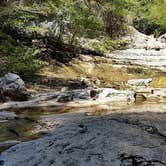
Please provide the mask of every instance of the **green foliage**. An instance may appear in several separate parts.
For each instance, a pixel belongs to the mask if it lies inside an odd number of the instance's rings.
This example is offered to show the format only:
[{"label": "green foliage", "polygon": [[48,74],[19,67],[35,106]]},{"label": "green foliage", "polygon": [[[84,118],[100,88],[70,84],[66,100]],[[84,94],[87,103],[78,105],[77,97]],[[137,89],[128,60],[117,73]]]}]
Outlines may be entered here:
[{"label": "green foliage", "polygon": [[0,55],[0,67],[1,65],[0,71],[1,75],[2,75],[8,72],[18,73],[20,75],[24,77],[27,75],[32,75],[39,71],[43,65],[46,65],[46,63],[37,58],[38,54],[39,56],[40,50],[34,47],[30,48],[21,46],[16,44],[10,37],[2,33],[0,33]]},{"label": "green foliage", "polygon": [[77,36],[94,37],[101,34],[102,28],[102,21],[98,14],[99,13],[95,13],[94,10],[90,10],[85,6],[78,5],[70,8],[69,11],[71,19],[70,31],[74,34],[76,33]]},{"label": "green foliage", "polygon": [[38,26],[27,26],[26,29],[28,32],[36,32],[38,34],[43,34],[43,36],[46,32],[46,29],[43,28]]},{"label": "green foliage", "polygon": [[47,17],[45,12],[40,13],[39,9],[33,9],[34,10],[36,11],[30,11],[33,10],[28,8],[24,8],[20,7],[22,8],[8,9],[10,8],[5,9],[7,8],[3,9],[6,11],[0,13],[1,25],[2,26],[10,26],[18,28],[22,28],[26,29],[27,26],[33,26],[37,25],[41,22],[45,20]]},{"label": "green foliage", "polygon": [[144,33],[149,34],[155,34],[155,36],[158,36],[166,32],[166,1],[164,0],[141,0],[139,8],[137,10],[136,15],[134,20],[134,24],[137,29]]},{"label": "green foliage", "polygon": [[[116,37],[119,35],[123,35],[127,24],[126,19],[129,15],[134,17],[134,24],[137,29],[145,33],[150,34],[155,33],[156,35],[160,35],[166,31],[166,9],[166,1],[164,0],[102,0],[103,1],[91,0],[77,1],[69,0],[63,1],[65,0],[13,0],[9,1],[5,0],[2,0],[1,5],[2,6],[6,5],[11,11],[7,14],[6,9],[2,12],[6,14],[1,16],[2,11],[0,14],[1,23],[21,28],[25,28],[30,27],[28,29],[43,33],[43,30],[40,29],[39,23],[46,21],[53,21],[54,24],[50,27],[48,34],[52,36],[53,35],[58,39],[66,42],[73,43],[77,42],[79,37],[97,38],[95,36],[99,36],[104,33],[111,37]],[[14,8],[12,9],[13,4],[15,4]]]},{"label": "green foliage", "polygon": [[105,38],[100,41],[91,43],[91,47],[97,52],[101,53],[105,53],[111,50],[113,50],[114,46],[116,45],[116,41],[112,40],[109,38]]},{"label": "green foliage", "polygon": [[103,3],[102,4],[106,10],[112,11],[116,14],[120,16],[123,16],[130,13],[131,12],[135,12],[135,7],[139,6],[138,5],[138,4],[137,0],[115,0],[117,1],[111,0],[105,0],[101,2]]},{"label": "green foliage", "polygon": [[[0,17],[1,21],[0,25],[5,27],[10,26],[25,30],[29,32],[36,32],[43,35],[48,35],[56,37],[57,39],[71,44],[75,44],[78,40],[76,40],[80,37],[87,37],[94,38],[102,33],[102,19],[99,13],[92,9],[90,9],[83,3],[76,3],[72,0],[63,1],[61,0],[56,1],[50,0],[46,0],[39,3],[39,1],[32,1],[24,2],[21,6],[16,5],[16,7],[12,9],[11,7],[2,8],[2,12],[0,12]],[[39,23],[47,23],[49,22],[53,23],[47,28],[43,28]]]},{"label": "green foliage", "polygon": [[96,52],[100,53],[104,53],[108,51],[103,43],[95,42],[94,42],[91,44],[92,50],[93,48]]},{"label": "green foliage", "polygon": [[126,40],[120,40],[122,39],[116,40],[112,40],[111,38],[107,37],[106,37],[101,40],[96,42],[92,42],[91,44],[91,48],[95,50],[95,51],[100,53],[104,53],[117,49],[124,49],[128,43],[128,41]]},{"label": "green foliage", "polygon": [[89,9],[85,4],[81,2],[75,3],[71,0],[67,0],[69,1],[51,1],[49,4],[51,3],[51,8],[53,5],[55,13],[54,20],[54,24],[51,28],[50,30],[50,34],[53,35],[59,39],[57,40],[63,40],[61,41],[67,42],[71,44],[76,44],[78,38],[83,37],[94,38],[102,33],[102,20],[98,13],[96,13],[93,9]]},{"label": "green foliage", "polygon": [[[109,37],[113,38],[117,38],[121,36],[126,34],[127,32],[128,17],[130,15],[134,12],[137,5],[137,1],[135,0],[115,0],[117,1],[111,0],[102,0],[104,1],[100,1],[100,6],[99,4],[100,10],[100,11],[103,21],[103,27],[104,31]],[[97,0],[96,2],[98,2]]]}]

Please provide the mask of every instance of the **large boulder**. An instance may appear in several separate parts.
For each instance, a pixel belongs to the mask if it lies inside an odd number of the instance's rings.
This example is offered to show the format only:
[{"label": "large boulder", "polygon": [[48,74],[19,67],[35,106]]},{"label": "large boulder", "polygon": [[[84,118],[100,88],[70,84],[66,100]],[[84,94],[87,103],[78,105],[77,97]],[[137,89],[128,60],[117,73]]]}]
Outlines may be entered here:
[{"label": "large boulder", "polygon": [[23,80],[17,75],[12,73],[9,73],[4,76],[5,77],[0,78],[0,101],[10,101],[8,100],[17,101],[23,101],[28,100],[28,99],[30,95],[25,86],[25,84]]}]

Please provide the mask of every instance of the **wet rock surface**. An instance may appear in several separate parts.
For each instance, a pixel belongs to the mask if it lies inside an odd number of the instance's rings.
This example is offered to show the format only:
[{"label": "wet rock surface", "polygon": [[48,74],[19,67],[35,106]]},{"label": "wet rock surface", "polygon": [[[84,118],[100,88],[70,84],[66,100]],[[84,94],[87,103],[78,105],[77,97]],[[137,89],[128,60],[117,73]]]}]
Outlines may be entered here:
[{"label": "wet rock surface", "polygon": [[25,84],[23,80],[17,75],[12,73],[9,73],[4,76],[5,77],[0,78],[0,100],[3,101],[7,101],[11,100],[16,101],[23,101],[28,99],[30,95],[27,90],[25,86]]},{"label": "wet rock surface", "polygon": [[[0,156],[1,165],[6,166],[31,166],[35,165],[46,166],[50,165],[57,166],[61,165],[92,166],[110,165],[117,166],[166,166],[166,135],[165,128],[166,124],[165,120],[166,116],[165,111],[166,105],[160,105],[160,112],[158,112],[159,107],[152,105],[143,110],[143,107],[139,107],[128,109],[124,114],[124,110],[113,112],[110,115],[97,117],[95,116],[86,116],[84,111],[75,113],[67,113],[53,116],[51,120],[49,116],[47,120],[50,124],[52,122],[60,124],[58,128],[54,129],[52,133],[45,137],[34,141],[19,144],[2,153]],[[153,112],[149,111],[153,108]]]}]

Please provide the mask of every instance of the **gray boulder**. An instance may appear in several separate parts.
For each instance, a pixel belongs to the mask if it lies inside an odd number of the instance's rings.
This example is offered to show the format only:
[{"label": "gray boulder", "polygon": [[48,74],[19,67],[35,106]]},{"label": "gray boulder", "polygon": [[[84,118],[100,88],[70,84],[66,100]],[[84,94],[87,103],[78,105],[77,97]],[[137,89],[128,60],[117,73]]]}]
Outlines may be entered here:
[{"label": "gray boulder", "polygon": [[23,80],[17,75],[12,73],[9,73],[4,76],[5,77],[0,78],[0,101],[6,101],[10,100],[15,101],[24,101],[28,99],[30,95],[25,86],[25,84]]}]

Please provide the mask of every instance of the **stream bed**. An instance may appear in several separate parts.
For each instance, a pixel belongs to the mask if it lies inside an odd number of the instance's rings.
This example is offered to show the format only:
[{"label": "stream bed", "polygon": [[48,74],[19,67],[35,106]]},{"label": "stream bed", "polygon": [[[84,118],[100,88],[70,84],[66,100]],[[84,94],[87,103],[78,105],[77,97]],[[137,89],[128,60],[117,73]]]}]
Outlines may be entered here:
[{"label": "stream bed", "polygon": [[[160,103],[152,102],[154,103],[144,102],[140,102],[142,103],[129,104],[131,105],[125,104],[119,104],[115,103],[114,105],[104,105],[82,108],[74,108],[64,107],[63,109],[47,108],[42,108],[38,109],[36,108],[32,109],[16,110],[12,110],[10,111],[15,112],[16,116],[14,119],[8,120],[4,120],[0,122],[0,152],[1,152],[16,144],[20,142],[28,141],[43,137],[45,135],[51,132],[57,128],[61,127],[62,124],[59,123],[59,119],[57,122],[56,118],[58,115],[81,112],[85,113],[86,116],[101,116],[118,114],[133,113],[138,114],[138,113],[142,114],[150,112],[153,112],[159,114],[163,114],[163,119],[166,115],[166,103]],[[166,123],[165,125],[165,129],[163,129],[163,130],[166,136]],[[160,121],[157,122],[160,123]]]}]

